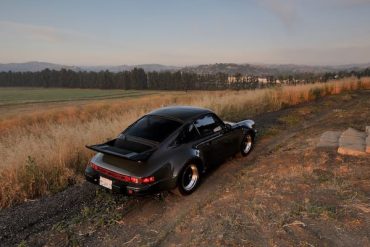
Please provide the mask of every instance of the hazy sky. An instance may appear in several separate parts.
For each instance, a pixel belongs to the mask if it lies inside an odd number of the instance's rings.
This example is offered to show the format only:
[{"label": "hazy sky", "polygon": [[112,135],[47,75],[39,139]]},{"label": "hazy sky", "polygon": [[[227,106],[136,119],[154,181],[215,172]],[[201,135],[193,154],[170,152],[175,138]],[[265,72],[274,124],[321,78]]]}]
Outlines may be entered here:
[{"label": "hazy sky", "polygon": [[91,0],[75,1],[0,0],[0,63],[34,61],[42,61],[74,65],[107,65],[157,63],[175,65],[200,64],[222,62],[249,63],[341,64],[370,62],[370,0],[195,0],[145,0],[97,1]]}]

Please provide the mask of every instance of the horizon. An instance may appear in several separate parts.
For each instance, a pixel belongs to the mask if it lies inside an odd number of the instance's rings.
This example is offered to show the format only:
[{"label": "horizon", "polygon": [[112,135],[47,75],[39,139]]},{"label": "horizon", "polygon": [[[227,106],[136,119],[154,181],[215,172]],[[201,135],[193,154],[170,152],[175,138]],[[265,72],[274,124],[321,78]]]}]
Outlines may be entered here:
[{"label": "horizon", "polygon": [[309,64],[287,63],[253,63],[243,62],[239,63],[231,62],[220,62],[200,64],[190,64],[180,65],[168,64],[152,63],[130,64],[98,64],[94,65],[78,64],[66,64],[44,61],[22,61],[20,62],[10,62],[8,63],[4,62],[0,62],[1,65],[16,64],[39,63],[43,63],[63,66],[78,67],[111,67],[128,66],[132,67],[136,66],[151,65],[157,65],[171,67],[177,67],[181,68],[188,67],[193,67],[206,65],[225,64],[245,65],[260,66],[293,66],[324,67],[335,67],[356,66],[361,66],[366,65],[366,66],[370,65],[370,60],[369,62],[359,63],[337,64],[324,64],[320,65],[316,64]]},{"label": "horizon", "polygon": [[171,66],[194,66],[206,64],[227,63],[261,65],[338,66],[369,63],[370,51],[370,27],[366,24],[370,22],[370,0],[329,0],[322,2],[316,0],[308,2],[301,0],[253,0],[228,2],[219,0],[215,1],[210,0],[179,2],[164,0],[154,2],[146,0],[140,1],[112,1],[105,3],[94,1],[77,1],[51,2],[40,0],[31,2],[15,1],[1,1],[0,6],[0,34],[2,38],[0,42],[0,63],[22,63],[35,61],[72,66],[109,66],[155,64]]}]

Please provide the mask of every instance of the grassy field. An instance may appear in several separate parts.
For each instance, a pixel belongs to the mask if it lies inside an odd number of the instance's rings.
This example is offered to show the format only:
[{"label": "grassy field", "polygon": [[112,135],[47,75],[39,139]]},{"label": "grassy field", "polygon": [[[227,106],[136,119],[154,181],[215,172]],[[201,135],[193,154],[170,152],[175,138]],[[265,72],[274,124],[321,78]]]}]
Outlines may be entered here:
[{"label": "grassy field", "polygon": [[146,95],[155,93],[152,91],[124,90],[112,90],[90,89],[77,89],[55,88],[0,88],[0,106],[7,105],[35,103],[58,102],[71,101],[86,100],[90,100],[120,98],[132,97]]},{"label": "grassy field", "polygon": [[201,185],[192,196],[181,197],[168,193],[142,197],[130,197],[108,193],[103,189],[89,183],[77,184],[57,194],[0,211],[0,237],[4,246],[178,246],[209,246],[245,246],[369,246],[370,234],[370,175],[370,156],[351,157],[338,154],[336,148],[317,148],[316,145],[322,133],[329,130],[343,130],[350,126],[363,132],[370,121],[370,90],[357,90],[329,96],[277,111],[262,114],[253,118],[258,124],[259,136],[254,150],[247,158],[238,155],[209,172],[203,178]]},{"label": "grassy field", "polygon": [[57,192],[80,180],[87,162],[93,153],[84,147],[87,144],[99,143],[115,136],[140,116],[156,108],[169,105],[192,105],[210,108],[226,120],[235,121],[250,118],[258,114],[273,111],[326,96],[359,89],[370,89],[370,78],[364,78],[360,81],[354,77],[339,81],[295,86],[286,86],[279,88],[250,91],[223,91],[155,94],[142,97],[122,100],[93,102],[80,106],[70,105],[56,109],[42,109],[0,120],[0,156],[2,161],[0,175],[0,207],[4,207],[43,195]]}]

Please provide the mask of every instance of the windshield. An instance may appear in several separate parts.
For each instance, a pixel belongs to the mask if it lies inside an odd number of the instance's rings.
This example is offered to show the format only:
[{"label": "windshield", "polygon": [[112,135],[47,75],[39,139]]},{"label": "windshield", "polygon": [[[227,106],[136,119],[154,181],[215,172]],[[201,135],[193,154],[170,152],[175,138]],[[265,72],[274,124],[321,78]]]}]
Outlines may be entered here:
[{"label": "windshield", "polygon": [[125,135],[128,135],[138,137],[157,142],[161,142],[183,124],[177,121],[164,118],[157,116],[145,116],[139,120],[128,129],[125,131]]}]

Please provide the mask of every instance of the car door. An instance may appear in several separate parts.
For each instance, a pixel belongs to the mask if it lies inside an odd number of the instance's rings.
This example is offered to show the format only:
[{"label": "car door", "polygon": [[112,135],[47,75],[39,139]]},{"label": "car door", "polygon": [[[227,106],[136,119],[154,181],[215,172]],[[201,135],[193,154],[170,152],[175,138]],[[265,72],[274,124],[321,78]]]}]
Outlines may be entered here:
[{"label": "car door", "polygon": [[227,158],[231,156],[240,151],[241,138],[243,130],[240,128],[232,129],[234,128],[227,128],[227,127],[223,121],[214,114],[212,114],[212,115],[216,122],[222,126],[223,128],[222,135],[220,138],[223,140],[220,140],[220,145],[222,145],[221,150],[224,150],[223,151],[225,158]]},{"label": "car door", "polygon": [[228,143],[227,144],[228,139],[223,137],[223,133],[224,128],[223,123],[214,117],[213,114],[208,114],[201,117],[194,122],[194,125],[198,132],[199,132],[200,138],[196,145],[196,148],[199,149],[206,163],[211,166],[222,163],[229,154],[229,147],[227,147]]}]

